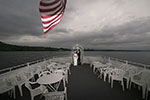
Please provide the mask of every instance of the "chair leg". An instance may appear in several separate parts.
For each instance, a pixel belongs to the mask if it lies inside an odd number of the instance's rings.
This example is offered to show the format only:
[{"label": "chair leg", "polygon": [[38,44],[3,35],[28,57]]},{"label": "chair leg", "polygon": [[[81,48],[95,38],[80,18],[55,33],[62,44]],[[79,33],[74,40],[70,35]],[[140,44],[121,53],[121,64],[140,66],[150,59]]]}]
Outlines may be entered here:
[{"label": "chair leg", "polygon": [[131,90],[132,82],[130,82],[129,86],[129,90]]},{"label": "chair leg", "polygon": [[134,89],[136,86],[134,83],[133,85]]},{"label": "chair leg", "polygon": [[108,78],[109,84],[111,82],[111,78],[109,74],[108,73]]},{"label": "chair leg", "polygon": [[15,95],[16,97],[15,92],[15,87],[11,89],[8,93],[8,96],[9,94],[11,98],[12,96],[15,100]]},{"label": "chair leg", "polygon": [[98,78],[102,78],[102,74],[100,73],[99,72]]},{"label": "chair leg", "polygon": [[97,76],[98,70],[98,69],[95,69],[95,73]]},{"label": "chair leg", "polygon": [[13,92],[14,100],[16,97],[15,88],[14,86]]},{"label": "chair leg", "polygon": [[65,95],[65,100],[67,100],[67,92]]},{"label": "chair leg", "polygon": [[9,96],[11,96],[11,91],[13,90],[9,90],[8,93]]},{"label": "chair leg", "polygon": [[34,100],[34,96],[31,95],[31,100]]},{"label": "chair leg", "polygon": [[138,86],[138,87],[139,92],[141,87],[139,86]]},{"label": "chair leg", "polygon": [[20,95],[23,96],[22,89],[22,85],[18,85],[19,91],[20,91]]},{"label": "chair leg", "polygon": [[71,72],[69,67],[69,75],[71,75]]},{"label": "chair leg", "polygon": [[95,75],[95,67],[93,67],[93,71]]},{"label": "chair leg", "polygon": [[65,80],[68,85],[68,75],[66,73],[65,78]]},{"label": "chair leg", "polygon": [[148,100],[148,92],[149,92],[147,88],[146,93],[146,100]]},{"label": "chair leg", "polygon": [[113,79],[111,79],[111,88],[113,88]]},{"label": "chair leg", "polygon": [[121,82],[123,91],[124,91],[124,84],[123,79]]},{"label": "chair leg", "polygon": [[90,64],[91,69],[92,68],[92,64]]},{"label": "chair leg", "polygon": [[127,79],[126,84],[127,90],[129,87],[129,79]]},{"label": "chair leg", "polygon": [[143,99],[145,99],[146,87],[147,86],[142,86],[142,95]]},{"label": "chair leg", "polygon": [[104,83],[106,80],[106,73],[104,73]]}]

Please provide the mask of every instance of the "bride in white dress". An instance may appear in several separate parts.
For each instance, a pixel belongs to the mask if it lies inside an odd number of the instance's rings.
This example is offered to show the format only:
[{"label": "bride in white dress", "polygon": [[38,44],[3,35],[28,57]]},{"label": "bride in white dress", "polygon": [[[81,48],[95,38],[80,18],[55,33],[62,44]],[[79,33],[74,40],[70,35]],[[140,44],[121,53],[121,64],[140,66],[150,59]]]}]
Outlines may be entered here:
[{"label": "bride in white dress", "polygon": [[76,52],[74,54],[74,66],[77,66],[78,62],[77,63],[78,59],[78,56]]}]

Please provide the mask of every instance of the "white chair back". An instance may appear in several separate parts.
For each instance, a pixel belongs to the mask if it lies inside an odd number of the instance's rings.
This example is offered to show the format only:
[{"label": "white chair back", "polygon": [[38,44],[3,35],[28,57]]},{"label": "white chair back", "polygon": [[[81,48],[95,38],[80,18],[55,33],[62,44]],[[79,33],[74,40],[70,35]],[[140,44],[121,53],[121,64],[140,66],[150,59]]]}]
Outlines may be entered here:
[{"label": "white chair back", "polygon": [[125,71],[124,70],[115,68],[115,69],[112,70],[112,77],[115,78],[123,78],[123,77],[125,73]]},{"label": "white chair back", "polygon": [[52,73],[49,71],[43,71],[45,72],[41,72],[39,75],[39,77],[42,77],[43,75],[47,75]]},{"label": "white chair back", "polygon": [[[64,100],[64,99],[67,100],[67,96],[65,95],[67,95],[66,90],[66,86],[64,91],[59,91],[51,92],[44,94],[45,100]],[[65,98],[66,96],[66,99]]]}]

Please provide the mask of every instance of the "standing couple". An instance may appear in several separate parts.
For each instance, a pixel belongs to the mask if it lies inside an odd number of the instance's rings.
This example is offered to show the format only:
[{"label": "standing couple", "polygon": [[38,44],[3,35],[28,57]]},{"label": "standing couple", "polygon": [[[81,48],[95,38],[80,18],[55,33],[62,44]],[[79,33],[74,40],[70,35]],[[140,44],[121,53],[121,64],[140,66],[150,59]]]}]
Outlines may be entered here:
[{"label": "standing couple", "polygon": [[74,58],[74,66],[76,66],[81,63],[80,60],[80,51],[75,51],[73,56]]}]

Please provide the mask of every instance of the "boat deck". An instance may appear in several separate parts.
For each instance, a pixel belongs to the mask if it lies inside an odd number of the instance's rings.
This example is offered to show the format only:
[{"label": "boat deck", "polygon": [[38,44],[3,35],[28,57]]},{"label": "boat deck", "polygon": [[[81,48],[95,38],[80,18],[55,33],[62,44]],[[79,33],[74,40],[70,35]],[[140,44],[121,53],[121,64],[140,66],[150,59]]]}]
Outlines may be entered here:
[{"label": "boat deck", "polygon": [[73,67],[71,68],[71,72],[72,74],[70,75],[68,87],[68,100],[113,100],[142,100],[142,92],[140,91],[136,88],[132,88],[131,90],[127,89],[126,88],[124,92],[123,93],[121,85],[117,82],[114,83],[114,87],[112,89],[107,81],[105,82],[101,79],[97,78],[97,74],[96,76],[92,71],[92,70],[89,65],[85,64],[81,66]]},{"label": "boat deck", "polygon": [[[112,89],[107,81],[105,82],[101,79],[97,78],[97,74],[96,76],[92,71],[92,70],[88,64],[83,64],[82,66],[72,67],[71,68],[71,74],[69,77],[69,81],[67,90],[67,94],[68,100],[113,100],[142,100],[142,92],[137,89],[138,88],[133,88],[130,90],[125,88],[125,91],[123,92],[120,84],[117,82],[114,83],[114,87]],[[23,84],[23,95],[24,96],[20,97],[18,88],[17,90],[16,88],[16,98],[15,100],[26,100],[30,100],[30,96],[29,92],[25,86]],[[13,98],[10,98],[10,96],[8,96],[8,93],[5,93],[0,95],[0,100],[14,100]],[[43,100],[45,99],[40,97],[42,96],[36,96],[34,100]]]}]

